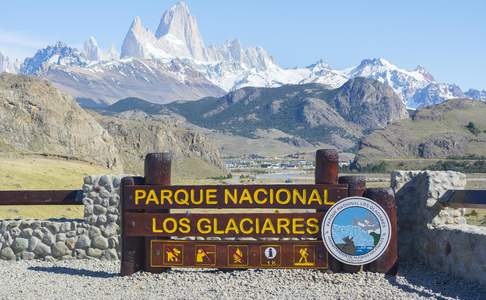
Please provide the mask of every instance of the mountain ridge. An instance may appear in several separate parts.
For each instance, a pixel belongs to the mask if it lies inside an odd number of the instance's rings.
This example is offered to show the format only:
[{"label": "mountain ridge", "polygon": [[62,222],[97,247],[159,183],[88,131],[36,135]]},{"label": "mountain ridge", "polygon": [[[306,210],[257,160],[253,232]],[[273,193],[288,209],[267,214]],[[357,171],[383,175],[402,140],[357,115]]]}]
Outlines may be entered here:
[{"label": "mountain ridge", "polygon": [[[486,101],[486,91],[472,89],[465,93],[456,85],[439,82],[421,65],[412,70],[401,69],[383,58],[365,59],[353,67],[337,70],[320,61],[307,67],[288,69],[279,66],[268,52],[262,47],[243,47],[237,39],[227,41],[221,45],[206,46],[198,27],[196,18],[190,13],[189,8],[183,1],[169,8],[163,15],[155,33],[144,27],[140,18],[135,17],[124,39],[121,51],[121,60],[115,50],[104,51],[99,48],[94,38],[87,39],[82,52],[74,48],[50,46],[41,50],[32,58],[26,59],[21,70],[22,74],[46,77],[60,88],[78,97],[88,98],[98,103],[112,104],[115,99],[126,97],[141,97],[157,103],[164,103],[175,100],[195,100],[208,96],[219,96],[224,92],[228,92],[249,86],[258,87],[276,87],[288,84],[322,83],[337,89],[348,80],[357,77],[365,77],[375,79],[392,87],[409,108],[417,108],[449,99],[464,96]],[[59,48],[54,55],[47,55],[53,48]],[[147,70],[143,65],[133,61],[142,62],[150,66]],[[167,84],[167,89],[155,86]],[[120,67],[116,70],[112,69],[113,64]],[[156,68],[155,75],[151,69]]]}]

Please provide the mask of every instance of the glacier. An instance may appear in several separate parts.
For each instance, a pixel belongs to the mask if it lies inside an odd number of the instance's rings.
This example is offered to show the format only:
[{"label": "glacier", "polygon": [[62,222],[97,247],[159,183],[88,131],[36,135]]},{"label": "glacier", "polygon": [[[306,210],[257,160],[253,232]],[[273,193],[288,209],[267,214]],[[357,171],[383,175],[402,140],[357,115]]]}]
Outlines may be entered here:
[{"label": "glacier", "polygon": [[374,247],[374,240],[372,236],[367,232],[369,231],[363,230],[360,226],[352,225],[338,225],[334,224],[332,227],[332,235],[333,241],[337,244],[343,244],[346,237],[352,237],[355,247]]}]

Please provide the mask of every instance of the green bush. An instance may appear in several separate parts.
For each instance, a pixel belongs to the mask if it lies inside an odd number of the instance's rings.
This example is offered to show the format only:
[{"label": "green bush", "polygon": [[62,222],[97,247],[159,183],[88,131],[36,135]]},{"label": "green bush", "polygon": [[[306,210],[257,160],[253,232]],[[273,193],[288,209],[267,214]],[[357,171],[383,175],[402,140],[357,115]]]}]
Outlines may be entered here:
[{"label": "green bush", "polygon": [[481,131],[479,128],[477,128],[474,122],[469,122],[467,126],[466,124],[466,127],[472,134],[477,135],[482,132]]}]

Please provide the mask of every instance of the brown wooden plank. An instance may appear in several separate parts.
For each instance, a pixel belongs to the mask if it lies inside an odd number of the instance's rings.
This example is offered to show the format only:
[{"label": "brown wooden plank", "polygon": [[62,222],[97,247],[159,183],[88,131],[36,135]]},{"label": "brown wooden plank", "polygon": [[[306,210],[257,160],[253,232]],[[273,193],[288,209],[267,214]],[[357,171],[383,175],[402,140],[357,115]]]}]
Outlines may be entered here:
[{"label": "brown wooden plank", "polygon": [[82,204],[82,190],[19,190],[17,191],[0,191],[0,205],[78,205]]},{"label": "brown wooden plank", "polygon": [[321,237],[320,233],[321,225],[324,213],[303,213],[255,214],[170,214],[138,213],[126,213],[124,223],[124,233],[128,236],[156,236],[160,237],[181,236],[204,236],[227,237],[296,237],[317,238]]},{"label": "brown wooden plank", "polygon": [[328,269],[328,254],[322,241],[257,241],[253,242],[243,241],[185,241],[148,239],[146,256],[149,257],[145,270],[153,272],[165,271],[169,267],[176,267],[234,269],[263,268],[287,268]]},{"label": "brown wooden plank", "polygon": [[218,185],[196,186],[181,185],[177,186],[153,186],[141,185],[124,187],[126,209],[146,209],[152,211],[168,209],[209,208],[274,208],[283,209],[287,208],[302,209],[315,209],[328,208],[337,201],[347,196],[348,186],[344,184],[337,184],[333,185],[325,184],[291,185],[275,184],[273,185]]},{"label": "brown wooden plank", "polygon": [[486,209],[486,190],[448,190],[444,196],[443,201],[444,204],[450,207],[457,208],[482,208]]}]

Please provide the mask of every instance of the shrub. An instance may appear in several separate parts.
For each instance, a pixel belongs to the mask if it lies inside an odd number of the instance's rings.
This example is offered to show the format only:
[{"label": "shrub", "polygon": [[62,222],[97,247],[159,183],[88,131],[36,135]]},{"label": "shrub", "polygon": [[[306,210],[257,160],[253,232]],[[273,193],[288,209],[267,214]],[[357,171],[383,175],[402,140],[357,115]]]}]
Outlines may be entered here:
[{"label": "shrub", "polygon": [[467,126],[466,124],[466,127],[472,134],[477,135],[482,132],[481,131],[481,130],[477,128],[474,122],[469,122]]}]

